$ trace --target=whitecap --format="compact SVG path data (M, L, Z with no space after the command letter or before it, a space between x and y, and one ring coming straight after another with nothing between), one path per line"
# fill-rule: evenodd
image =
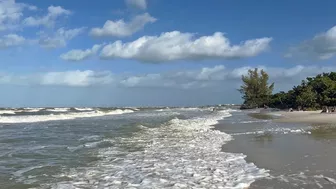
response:
M65 112L69 111L70 108L53 108L51 109L46 109L46 111L57 112Z
M0 110L0 114L15 114L15 111L13 110Z
M89 108L75 108L75 110L80 111L93 111L95 109Z
M129 187L140 188L204 188L208 187L219 188L246 188L257 179L265 177L269 175L267 170L257 168L253 163L246 163L244 154L238 154L223 152L221 150L221 146L232 139L232 136L216 130L212 130L214 124L218 123L218 120L232 115L227 111L220 111L202 117L183 120L175 118L158 128L148 128L136 133L132 138L118 138L118 143L128 146L143 148L145 150L127 151L121 149L116 146L100 149L99 152L100 161L90 167L75 170L61 175L71 178L73 180L57 183L51 188L60 188L64 187L73 188L108 188L112 187L119 188L125 188Z
M17 116L9 116L11 117L5 116L0 116L0 123L26 123L43 122L47 121L64 120L69 120L81 118L97 117L102 116L113 115L117 115L129 113L133 113L135 111L127 109L124 110L120 109L116 109L118 110L113 110L106 112L99 111L87 112L72 113L53 115L54 114L48 115L37 115Z

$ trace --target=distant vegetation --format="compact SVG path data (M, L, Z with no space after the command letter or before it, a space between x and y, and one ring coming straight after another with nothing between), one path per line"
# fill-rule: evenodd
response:
M296 86L292 89L287 92L282 91L274 94L272 92L275 84L268 84L269 75L262 69L259 74L258 69L249 70L247 75L243 76L242 77L243 84L239 90L242 93L244 101L242 108L254 108L267 106L268 107L283 109L290 109L288 108L308 110L321 109L324 107L336 106L336 72L333 72L320 74L315 77L309 77L305 80L302 81L300 85Z

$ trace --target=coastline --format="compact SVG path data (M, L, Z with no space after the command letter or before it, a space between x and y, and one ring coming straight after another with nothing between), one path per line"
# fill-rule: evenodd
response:
M317 124L336 124L336 114L330 113L321 113L321 109L316 111L296 111L292 112L284 111L268 112L264 112L260 111L259 113L250 114L251 117L259 119L267 119L267 117L273 121L273 122L280 123L296 123Z
M222 151L226 152L241 153L246 155L245 161L255 164L259 168L269 170L270 176L262 179L258 179L249 186L249 189L274 188L305 188L310 189L321 188L336 188L336 174L334 164L336 137L336 128L334 124L309 124L310 119L309 116L319 116L320 112L278 112L258 113L254 111L235 112L233 116L222 121L214 127L215 129L232 135L234 139L222 146ZM324 122L334 123L333 117ZM315 123L321 122L321 120L317 120ZM326 116L322 113L322 118ZM254 116L248 115L253 113ZM270 114L273 116L271 120ZM264 115L267 115L265 120Z

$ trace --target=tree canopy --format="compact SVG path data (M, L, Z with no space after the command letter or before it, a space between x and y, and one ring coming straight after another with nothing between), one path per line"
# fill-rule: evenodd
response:
M261 70L259 75L258 68L253 70L249 70L247 75L243 76L242 77L243 84L239 90L243 95L244 103L242 108L251 108L260 107L264 105L264 104L270 107L284 109L290 108L301 109L320 109L325 106L336 106L336 72L325 73L319 74L314 77L309 77L302 81L300 85L295 86L287 92L281 91L272 95L274 84L269 85L268 82L269 77L268 77L267 73Z
M272 92L274 87L274 83L273 83L269 85L268 83L269 77L267 73L263 70L261 70L259 74L259 72L258 68L253 69L255 70L248 70L248 74L242 76L243 85L241 86L239 90L242 95L244 102L243 107L246 108L252 108L261 107L269 103Z

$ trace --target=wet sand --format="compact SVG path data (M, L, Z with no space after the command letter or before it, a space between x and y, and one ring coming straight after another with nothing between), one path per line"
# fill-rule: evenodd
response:
M250 189L305 188L309 189L322 188L336 188L336 128L335 124L322 124L290 123L279 121L279 119L271 120L267 117L252 117L248 116L249 112L238 112L233 116L226 119L216 126L217 129L233 135L234 140L222 146L223 151L247 154L246 160L255 164L259 167L270 170L270 177L254 182L250 187Z

